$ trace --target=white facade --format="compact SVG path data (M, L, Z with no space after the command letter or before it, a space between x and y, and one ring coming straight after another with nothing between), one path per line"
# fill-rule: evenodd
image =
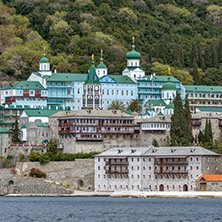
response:
M99 78L104 77L102 76L108 75L108 69L106 68L96 68L96 73Z
M145 76L145 72L140 68L138 67L134 69L131 69L127 67L123 70L122 75L126 75L132 79L134 81L136 81L136 79L141 78Z
M219 155L201 147L158 147L148 146L150 147L124 148L114 148L98 155L95 158L95 191L119 191L123 190L136 191L146 188L148 188L154 191L191 191L195 190L196 179L204 173L203 158L212 159L218 159ZM218 173L213 165L211 172Z
M167 105L169 105L169 103L173 101L176 95L176 90L165 90L161 92L161 94L162 98Z

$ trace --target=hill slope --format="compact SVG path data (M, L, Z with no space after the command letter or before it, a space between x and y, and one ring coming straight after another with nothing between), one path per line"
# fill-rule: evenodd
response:
M87 72L90 65L90 55L94 53L97 64L99 63L100 49L104 50L104 62L109 68L109 74L120 74L126 63L125 53L131 49L132 35L136 37L136 50L142 53L142 64L147 74L154 72L158 75L167 75L168 65L172 66L171 73L185 84L203 84L222 85L222 73L220 69L222 65L222 0L216 0L115 0L65 0L61 1L55 0L2 0L0 4L0 71L17 79L26 79L32 71L37 71L39 60L42 56L44 45L53 69L55 68L60 72Z

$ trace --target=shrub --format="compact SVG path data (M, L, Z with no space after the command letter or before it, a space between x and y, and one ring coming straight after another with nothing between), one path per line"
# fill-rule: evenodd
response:
M23 162L25 161L25 156L26 155L22 154L20 156L20 161Z
M50 157L48 153L44 153L46 154L40 156L39 160L40 164L44 164L50 162Z
M38 169L34 168L33 167L30 171L29 175L32 177L39 178L46 178L46 173L43 172Z
M32 151L29 157L29 160L32 162L39 161L39 159L41 156L38 152L34 152Z
M16 157L12 155L8 155L7 158L7 160L11 160L15 158Z

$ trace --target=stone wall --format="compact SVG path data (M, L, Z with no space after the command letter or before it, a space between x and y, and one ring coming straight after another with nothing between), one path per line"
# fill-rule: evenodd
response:
M42 165L37 162L20 162L16 164L15 170L17 171L16 175L11 173L12 168L8 168L0 169L0 195L9 193L34 194L68 194L73 193L73 189L78 189L90 191L94 190L94 163L93 159L77 159L79 160L71 161L52 162ZM29 173L31 168L36 168L47 174L45 179L34 178L29 176Z
M42 171L46 173L47 177L45 178L57 182L61 185L67 188L75 189L88 190L93 190L94 186L94 160L92 159L78 159L74 161L66 161L50 162L46 164L40 165L40 163L38 162L19 162L16 166L17 170L18 168L22 176L28 174L31 168L37 168Z

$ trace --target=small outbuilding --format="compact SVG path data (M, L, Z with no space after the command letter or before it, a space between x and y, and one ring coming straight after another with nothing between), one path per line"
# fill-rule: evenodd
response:
M197 191L222 191L222 174L218 175L203 175L197 179L196 186Z

